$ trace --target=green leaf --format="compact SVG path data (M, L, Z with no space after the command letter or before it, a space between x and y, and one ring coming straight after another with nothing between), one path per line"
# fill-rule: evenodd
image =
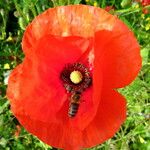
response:
M146 47L141 50L141 54L143 62L143 65L147 63L148 61L149 48L147 47Z
M75 4L80 4L81 0L75 0L74 3Z
M3 112L6 107L8 107L9 103L9 101L7 101L1 106L0 107L0 114Z
M130 5L131 4L131 0L122 0L121 4L122 8L124 8Z
M5 147L7 143L7 140L5 138L1 138L0 141L0 145L3 147Z

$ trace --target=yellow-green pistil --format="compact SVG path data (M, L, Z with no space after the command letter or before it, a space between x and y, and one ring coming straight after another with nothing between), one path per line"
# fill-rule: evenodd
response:
M82 81L83 77L82 73L79 71L75 71L71 72L70 76L70 80L75 84L78 84Z

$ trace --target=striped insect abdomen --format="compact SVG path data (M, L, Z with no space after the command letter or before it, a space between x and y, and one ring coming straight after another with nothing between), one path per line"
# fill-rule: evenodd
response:
M77 112L78 112L79 104L77 103L73 103L73 101L70 105L68 113L69 117L71 117L71 118L76 116Z

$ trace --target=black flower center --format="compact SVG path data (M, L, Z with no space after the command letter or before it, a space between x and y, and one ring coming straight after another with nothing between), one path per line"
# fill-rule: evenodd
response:
M60 77L63 82L63 84L68 93L77 93L75 92L81 93L86 89L92 84L92 79L91 74L88 68L82 64L80 63L74 63L72 64L67 64L62 71Z

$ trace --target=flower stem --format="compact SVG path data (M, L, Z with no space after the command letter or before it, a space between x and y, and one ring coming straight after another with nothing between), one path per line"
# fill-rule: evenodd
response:
M70 4L70 0L68 0L68 6Z
M21 9L17 1L15 0L14 1L14 2L16 9L20 15L21 16L22 16L25 21L26 26L28 24L28 20L27 20L26 16Z
M37 14L35 7L33 3L31 3L31 10L33 14L34 18L35 16L36 18Z
M128 15L129 14L138 12L142 10L143 9L149 9L150 7L150 5L148 5L148 6L136 8L133 8L131 7L127 9L117 10L113 13L117 15L123 15L121 16Z
M53 7L56 7L58 5L56 1L55 0L51 0L53 4Z
M128 9L118 10L114 12L116 13L114 14L123 16L133 13L138 12L142 9L140 8L135 8L137 9L130 8Z

